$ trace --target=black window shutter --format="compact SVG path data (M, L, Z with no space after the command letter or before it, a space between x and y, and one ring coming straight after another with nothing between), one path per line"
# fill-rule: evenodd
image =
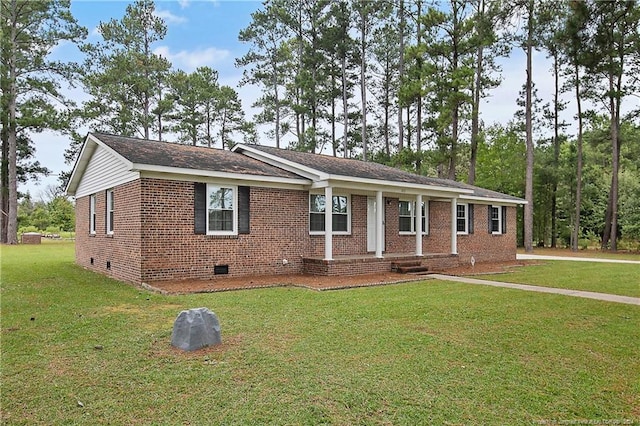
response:
M239 186L238 189L238 234L250 234L250 187L246 186Z
M468 204L468 231L469 235L474 233L474 204Z
M195 182L194 185L194 234L206 234L206 184Z
M487 212L488 218L488 233L492 234L492 206L490 205L488 205L488 214Z
M502 228L501 230L502 234L506 234L507 230L507 224L506 226L507 218L507 208L506 206L502 206L501 208L502 220Z
M104 203L105 209L105 217L104 224L105 234L109 233L108 232L108 218L109 214L108 205L109 191L107 190L106 189L104 193L105 195L105 205Z

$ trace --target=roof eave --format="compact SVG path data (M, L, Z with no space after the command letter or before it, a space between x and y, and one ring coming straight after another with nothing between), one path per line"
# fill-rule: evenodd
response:
M90 140L91 134L88 134L85 138L83 145L75 163L65 189L65 193L70 196L75 196L80 179L85 170L94 151L97 145L94 140Z
M179 168L175 167L150 165L147 164L133 163L131 171L167 174L172 175L184 175L198 177L214 178L235 180L252 181L279 184L283 184L298 185L302 186L311 184L308 179L298 178L291 178L263 175L254 175L239 173L235 173L215 171L210 171L198 169Z
M342 184L346 187L352 187L356 186L360 187L365 186L373 188L379 187L388 188L395 188L400 193L422 193L426 192L437 193L445 193L454 195L473 194L472 190L444 186L405 182L394 181L352 177L339 175L331 175L328 179L321 181L314 182L312 187L319 188L326 186L328 184L334 184L338 183Z
M516 199L510 199L491 197L486 197L471 195L462 195L459 199L464 200L485 202L491 202L499 204L507 204L524 205L529 203L526 200Z

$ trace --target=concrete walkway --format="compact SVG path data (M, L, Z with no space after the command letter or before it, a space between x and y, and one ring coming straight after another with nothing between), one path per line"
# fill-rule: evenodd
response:
M428 276L434 279L480 285L487 285L497 287L507 288L545 293L558 294L619 303L630 304L640 306L640 298L601 293L575 290L519 284L470 278L437 274L432 274Z
M594 258L581 257L561 256L538 255L532 254L517 254L517 260L552 260L573 261L590 262L613 263L636 264L640 265L640 261L616 259Z

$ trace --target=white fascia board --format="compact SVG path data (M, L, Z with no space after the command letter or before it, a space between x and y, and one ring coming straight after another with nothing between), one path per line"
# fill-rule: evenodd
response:
M66 194L70 196L75 196L79 183L80 179L88 164L93 153L97 149L97 145L92 139L90 142L89 137L86 137L73 169L65 190Z
M440 186L382 180L363 178L359 178L344 176L332 176L324 182L314 182L311 188L322 188L330 184L335 187L340 187L351 188L361 190L382 190L388 192L394 192L406 194L434 194L453 197L457 197L462 194L473 193L471 190Z
M485 204L489 204L493 203L495 205L524 205L529 203L524 200L513 200L498 198L481 197L477 196L461 195L459 198L464 201L476 201L481 202Z
M243 144L238 144L231 150L234 152L241 151L241 153L270 165L275 166L293 173L298 174L306 178L314 181L321 180L325 180L329 178L328 174L319 171L302 165L262 151Z
M132 170L133 163L128 160L117 152L101 141L92 134L88 134L85 140L84 144L73 171L66 189L67 195L74 196L80 181L93 154L98 146L102 148L115 158L126 166L128 170Z
M207 178L256 182L268 183L281 185L304 186L308 186L311 182L307 179L301 179L254 175L202 170L181 168L134 163L131 171L139 172L145 176L158 175L162 175L169 180L171 175L189 176L192 181L195 177Z

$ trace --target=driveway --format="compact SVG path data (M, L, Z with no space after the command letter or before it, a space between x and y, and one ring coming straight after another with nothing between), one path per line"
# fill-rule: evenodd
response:
M517 254L517 260L554 260L573 261L590 262L613 263L636 264L640 265L640 261L616 259L594 258L582 257L560 256L541 255L529 254Z

